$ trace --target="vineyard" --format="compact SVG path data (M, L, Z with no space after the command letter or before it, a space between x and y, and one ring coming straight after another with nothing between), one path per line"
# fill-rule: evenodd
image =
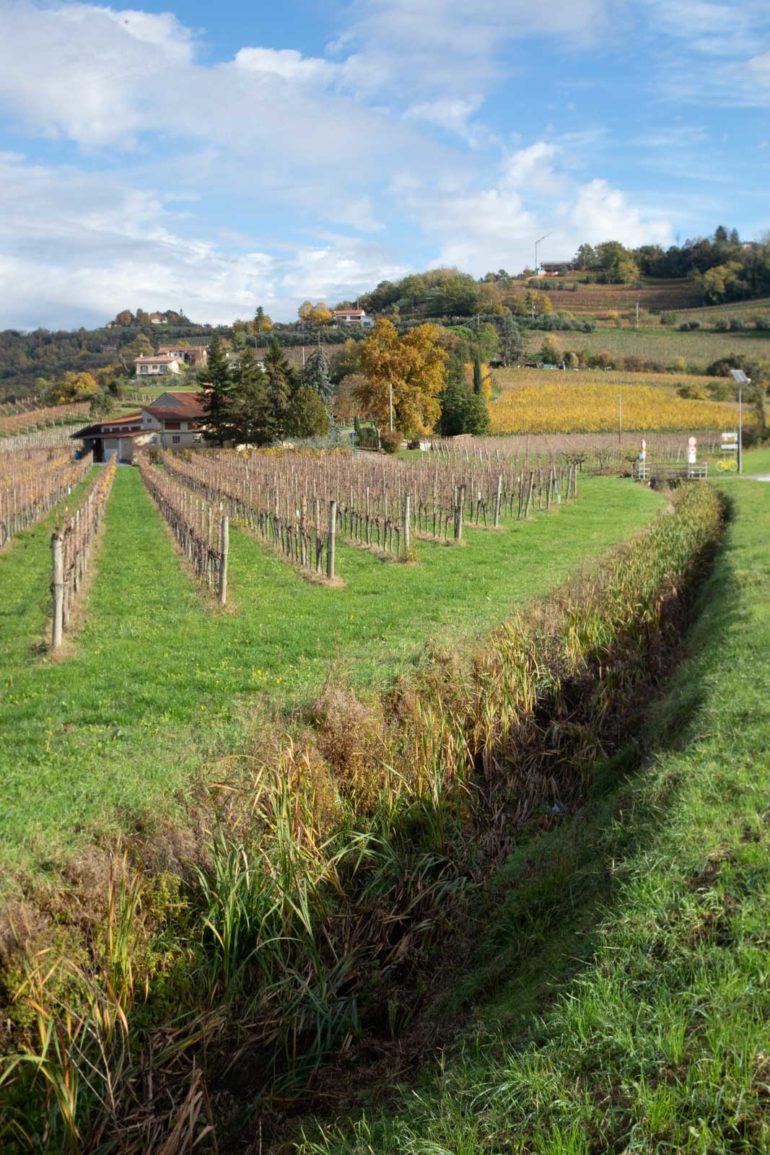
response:
M494 433L597 433L613 430L652 432L675 430L715 430L731 428L737 420L735 406L716 402L684 400L661 388L643 385L623 386L603 382L591 384L573 382L572 374L540 372L538 385L509 386L488 406Z
M30 1063L6 1067L12 1118L42 1137L38 1146L84 1152L105 1143L130 1155L162 1148L183 1109L194 1130L214 1125L228 1150L234 1052L258 1075L258 1086L301 1086L312 1070L384 1015L406 1023L412 1014L411 977L441 948L455 912L464 920L487 871L507 855L514 839L581 804L596 767L621 746L630 703L647 695L692 598L700 554L711 550L721 527L721 506L709 485L685 485L669 500L638 484L592 472L622 472L639 438L619 435L535 433L437 442L433 452L402 457L352 452L215 450L138 453L137 468L80 464L79 481L0 554L7 628L0 659L9 749L0 749L2 897L17 903L45 876L47 905L13 1005L2 1003L10 1038L20 1038ZM64 451L49 449L0 456L0 471L46 478L68 465ZM648 436L649 455L677 461L687 437L670 431ZM53 650L68 640L56 662L41 645L53 592ZM558 594L552 591L579 563L585 575ZM599 381L574 390L611 391L616 405L618 385ZM659 406L679 401L670 390L651 388ZM500 401L548 389L505 389ZM644 385L623 389L646 400Z
M536 331L529 331L527 345L527 356L535 360L545 337L562 353L569 350L594 356L606 354L607 359L614 367L662 372L669 370L677 373L703 374L710 364L731 353L740 353L750 357L766 357L768 352L768 340L750 330L726 333L697 330L686 332L661 327L656 329L604 328L591 333L554 331L546 334ZM630 359L632 364L624 364Z
M34 524L70 493L91 467L93 458L89 455L73 463L71 447L46 449L17 450L0 456L0 548L19 532Z
M565 310L579 316L601 316L613 311L634 311L637 303L645 310L672 310L698 307L702 300L689 280L674 281L670 280L647 281L640 287L620 285L575 282L568 273L563 279L545 278L531 283L551 296L555 310Z
M201 556L212 547L214 519L212 505L266 542L307 574L335 579L335 540L338 535L351 545L372 550L391 560L412 561L411 538L456 543L463 542L463 525L497 529L503 517L525 518L576 496L577 476L575 463L543 455L535 461L495 452L459 455L448 452L432 455L431 460L404 461L371 455L280 453L211 452L160 455L161 471L144 462L141 470L152 492L162 483L168 501L174 501L175 516L189 526L189 537L199 536Z
M80 421L88 414L89 408L88 402L44 407L21 404L0 406L0 438L11 437L47 427L74 423Z

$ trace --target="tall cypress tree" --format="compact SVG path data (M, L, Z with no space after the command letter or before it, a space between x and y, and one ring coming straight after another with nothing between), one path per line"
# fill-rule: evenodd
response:
M478 396L481 396L483 392L483 385L480 359L477 353L473 360L473 393Z

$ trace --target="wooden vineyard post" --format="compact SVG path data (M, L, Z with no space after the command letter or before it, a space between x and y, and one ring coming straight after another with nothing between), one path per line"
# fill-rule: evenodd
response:
M528 519L530 515L534 485L534 472L530 472L528 482L527 494L524 518Z
M503 478L502 474L498 475L496 492L494 510L494 520L493 524L495 529L499 528L500 515L502 492Z
M408 561L410 557L410 494L404 496L403 513L402 551L402 560Z
M63 628L64 580L64 571L62 541L59 533L54 533L51 540L53 571L52 589L53 597L52 646L54 652L58 650L62 644Z
M462 540L463 522L465 499L465 484L459 486L455 510L454 534L454 538L457 542Z
M332 581L335 576L336 531L337 515L337 504L335 500L330 500L329 505L328 540L327 553L327 578Z
M220 522L220 543L219 541L221 559L220 564L219 587L219 605L226 606L227 596L228 566L229 542L229 517L223 516Z

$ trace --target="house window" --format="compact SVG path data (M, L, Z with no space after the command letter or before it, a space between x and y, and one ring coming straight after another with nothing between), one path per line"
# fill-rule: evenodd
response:
M181 422L177 421L170 420L165 422L165 426L167 430L180 430L180 423Z
M172 438L172 443L176 444L180 442L182 438L178 435L173 435Z

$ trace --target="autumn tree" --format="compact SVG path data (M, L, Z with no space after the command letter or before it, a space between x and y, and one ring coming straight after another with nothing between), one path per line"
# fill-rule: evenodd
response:
M91 400L102 392L95 377L89 372L68 371L63 374L61 381L53 383L49 388L46 399L53 405L66 404L79 401Z
M262 306L258 306L256 310L252 326L254 334L258 337L272 331L274 327L274 323L270 317L264 310Z
M361 344L361 368L365 381L356 392L365 414L381 427L389 426L391 396L394 427L409 438L432 431L440 415L439 395L445 384L445 366L447 354L440 341L441 332L437 326L430 324L419 325L400 338L391 321L380 319L370 334Z
M333 313L324 302L318 302L314 304L309 300L305 300L300 306L298 310L298 316L300 321L304 324L310 326L319 326L332 323L334 319Z

